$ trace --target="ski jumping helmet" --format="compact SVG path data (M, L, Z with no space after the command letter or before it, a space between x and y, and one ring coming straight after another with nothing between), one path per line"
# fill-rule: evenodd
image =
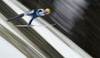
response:
M50 9L48 8L47 8L44 10L48 13L50 13Z

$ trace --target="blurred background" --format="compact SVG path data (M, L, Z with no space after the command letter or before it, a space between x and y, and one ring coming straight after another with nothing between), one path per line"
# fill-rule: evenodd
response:
M99 53L100 55L100 24L99 20L100 16L100 1L98 0L0 0L0 41L1 45L0 50L0 58L100 58ZM27 12L30 9L38 9L40 8L44 8L42 9L49 8L50 8L51 12L50 15L42 17L37 18L31 23L34 25L48 25L57 23L53 26L40 26L34 27L36 26L30 27L16 27L16 25L24 25L28 23L31 18L32 17L27 17L27 16L11 22L7 22L7 20L14 17L19 14ZM12 56L13 55L15 56Z

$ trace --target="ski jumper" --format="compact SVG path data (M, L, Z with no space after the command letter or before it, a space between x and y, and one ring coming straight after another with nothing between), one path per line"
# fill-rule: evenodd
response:
M45 14L45 10L43 9L32 9L34 10L29 10L29 12L20 14L15 17L8 20L9 21L10 21L20 18L24 16L32 16L32 18L29 22L28 25L30 25L34 19L38 17L45 16L44 12Z

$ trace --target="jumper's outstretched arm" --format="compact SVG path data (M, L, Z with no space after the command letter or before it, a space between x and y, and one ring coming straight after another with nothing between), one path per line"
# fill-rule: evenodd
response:
M8 22L14 20L15 20L24 16L24 13L23 13L19 15L18 15L15 17L8 20L7 19Z

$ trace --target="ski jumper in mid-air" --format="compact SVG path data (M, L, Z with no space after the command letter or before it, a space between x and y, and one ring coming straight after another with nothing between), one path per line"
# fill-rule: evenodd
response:
M50 9L48 8L44 9L46 10L42 9L37 9L29 10L29 12L20 14L15 17L8 20L8 22L22 17L25 16L32 16L32 18L29 22L28 25L31 25L32 22L35 18L47 15L50 13Z

